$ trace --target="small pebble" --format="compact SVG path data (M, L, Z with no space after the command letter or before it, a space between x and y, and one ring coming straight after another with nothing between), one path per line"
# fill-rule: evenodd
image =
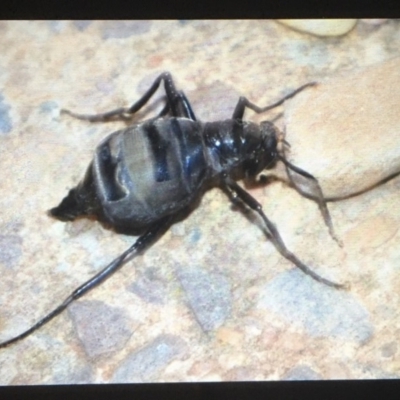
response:
M357 23L357 19L308 19L304 20L296 19L295 20L289 19L279 20L279 22L293 29L303 32L309 33L316 36L340 36L345 34L352 30Z

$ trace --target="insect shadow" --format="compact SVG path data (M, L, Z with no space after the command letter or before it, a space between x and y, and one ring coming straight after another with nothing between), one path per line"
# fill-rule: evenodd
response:
M202 122L197 119L184 92L177 90L170 73L164 72L157 77L151 86L138 101L128 108L118 108L108 112L92 115L79 114L66 110L62 112L78 119L93 122L103 122L113 120L128 120L147 103L163 82L165 89L164 106L156 117L137 123L111 134L100 143L82 181L68 193L58 206L51 209L48 214L62 221L72 221L79 217L93 217L120 232L141 234L134 244L115 259L102 270L75 290L56 308L24 332L0 344L1 349L28 336L66 309L68 305L107 279L124 264L146 249L175 222L185 216L207 190L213 187L220 187L239 208L250 210L258 216L266 236L274 245L280 254L312 278L330 287L341 289L348 286L325 279L311 269L286 247L276 227L263 212L261 204L248 192L236 183L237 179L255 183L257 175L264 170L273 168L279 160L283 162L295 188L301 193L300 187L307 188L306 192L316 201L332 237L336 240L327 206L317 179L307 172L295 166L286 159L284 150L287 143L278 129L272 122L266 121L257 124L242 120L247 107L257 113L263 113L278 106L304 89L316 83L307 83L268 107L259 107L244 97L240 97L230 119L213 122Z

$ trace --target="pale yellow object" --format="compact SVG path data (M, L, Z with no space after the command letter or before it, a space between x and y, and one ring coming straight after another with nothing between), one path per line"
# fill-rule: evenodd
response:
M356 24L357 20L355 19L307 19L303 20L299 19L286 19L277 21L292 28L297 30L319 36L338 36L343 35L347 33L353 29Z

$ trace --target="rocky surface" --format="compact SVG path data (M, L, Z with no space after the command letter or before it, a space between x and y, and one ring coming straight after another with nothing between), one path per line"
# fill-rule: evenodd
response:
M329 194L360 188L398 168L396 130L399 86L392 60L400 55L400 21L360 22L346 35L330 38L300 33L274 21L110 21L0 22L0 167L2 172L0 206L0 341L26 329L129 246L135 238L114 233L91 220L61 223L46 215L82 177L97 143L110 132L127 126L122 122L91 124L59 114L61 107L90 114L134 103L161 71L169 70L188 97L198 118L204 121L230 117L240 94L261 106L270 104L308 81L322 82L286 105L285 118L275 121L283 130L285 123L293 161L315 173ZM340 292L314 282L279 255L250 214L244 216L219 189L208 191L198 208L186 219L174 225L149 251L135 259L61 315L24 340L0 352L0 385L79 383L305 379L391 378L400 376L397 339L400 334L399 178L359 196L329 204L334 226L344 246L340 248L329 235L316 205L280 181L249 188L278 228L287 246L316 271L329 279L352 284L349 292ZM277 109L265 115L245 114L250 121L273 119L284 109ZM137 116L139 121L148 117L162 105L157 103Z

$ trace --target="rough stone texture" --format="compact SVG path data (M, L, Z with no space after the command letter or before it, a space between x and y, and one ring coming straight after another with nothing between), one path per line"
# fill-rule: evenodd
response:
M81 339L78 331L95 329L97 321L73 320L71 312L66 312L21 342L0 351L0 384L85 383L147 381L272 380L296 378L313 379L387 378L399 376L400 296L399 205L400 179L395 179L361 196L329 204L336 233L345 245L341 248L330 238L316 205L280 181L249 188L279 230L288 248L322 276L352 284L347 294L318 285L298 271L277 253L249 212L245 218L220 190L210 190L189 217L172 228L147 253L131 261L107 281L77 302L75 311L89 302L105 309L104 322L117 311L112 328L125 334L104 353L90 357L86 351L108 337L107 326ZM337 80L351 76L354 83L342 96L327 96L325 102L337 111L336 120L352 124L344 104L369 71L386 67L384 63L400 55L400 21L389 20L375 24L359 23L345 37L325 38L299 33L273 21L147 21L139 23L82 21L28 22L0 22L0 144L1 152L0 209L1 245L7 247L0 258L0 341L26 329L129 246L135 238L116 234L91 220L65 224L45 215L82 177L97 143L111 131L125 127L125 123L90 124L59 114L61 107L87 113L104 111L135 102L162 70L171 71L179 88L185 91L199 119L229 118L240 94L261 106L269 104L308 81L324 82L320 87L306 91L299 97L325 92L325 81L340 90ZM201 329L187 295L190 284L183 286L177 271L194 266L200 271L216 297L221 276L230 288L225 308L229 309L220 326L208 322L211 330ZM377 132L363 131L361 137L374 143L369 149L373 152L386 142L387 108L380 104ZM313 158L325 159L324 150L337 156L325 170L327 174L337 163L344 143L323 146ZM390 80L394 97L399 91L388 72L371 76L377 94ZM248 120L274 119L283 109L278 109L264 115L245 112ZM350 172L344 183L353 188L358 180L369 176L373 162L362 176ZM303 137L295 141L290 128L291 155L297 158ZM160 102L139 114L138 121L148 117L161 108ZM376 126L378 116L365 113L362 126ZM321 133L310 131L311 139L304 137L305 152ZM300 120L314 118L315 108L302 113ZM318 176L325 186L332 179ZM383 168L393 167L393 158ZM192 294L202 289L190 287ZM284 120L276 120L282 129Z
M181 283L186 294L187 301L190 308L193 312L198 322L204 331L211 331L216 329L222 325L229 316L231 307L231 292L229 283L225 277L219 273L208 273L199 268L191 267L182 267L178 269L178 278Z
M167 295L168 295L166 282L162 280L157 276L157 272L152 268L147 271L142 275L137 277L137 279L127 288L145 301L152 303L159 304L164 304L167 300Z
M15 235L0 235L0 261L4 266L8 268L12 268L17 265L22 253L22 237Z
M325 195L329 197L340 197L364 190L393 174L400 173L400 90L400 57L384 63L347 74L340 78L335 78L308 89L288 103L285 110L286 138L294 147L289 157L295 164L312 173L319 179Z
M313 336L328 336L337 337L349 341L355 341L361 344L370 340L373 333L373 328L367 310L356 300L351 292L337 290L333 289L329 290L314 281L308 283L304 278L302 272L296 269L280 275L262 288L259 306L275 313L277 317L289 321L294 326L299 326ZM310 283L313 288L310 290ZM290 292L291 297L287 296Z
M285 375L284 379L287 380L302 380L300 381L307 380L321 380L322 377L317 373L305 365L298 365L292 369Z
M113 352L121 350L132 335L135 327L133 323L128 323L126 316L123 309L108 306L100 301L81 301L71 305L68 310L73 321L77 334L83 345L85 352L89 358L94 358L105 355L109 356Z
M185 343L181 338L170 335L157 337L157 338L143 348L134 353L129 355L126 359L122 361L120 365L114 374L112 381L116 383L145 382L150 381L175 358L179 357L187 350L185 347Z

